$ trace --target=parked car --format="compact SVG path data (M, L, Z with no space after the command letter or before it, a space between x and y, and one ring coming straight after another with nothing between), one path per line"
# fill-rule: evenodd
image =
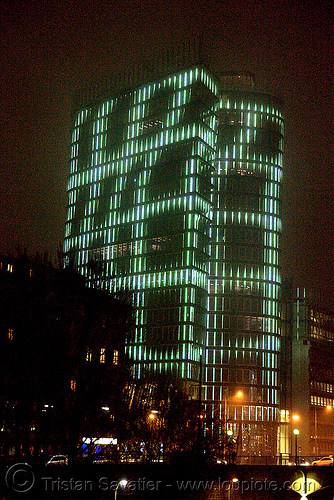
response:
M64 455L56 455L52 457L46 464L48 466L52 465L53 466L63 466L68 465L68 457Z
M112 462L108 459L104 457L97 457L95 458L94 458L92 463L95 464L108 464Z
M333 455L328 455L330 456L323 457L320 459L316 460L312 462L312 465L321 466L333 466L334 460L334 459Z

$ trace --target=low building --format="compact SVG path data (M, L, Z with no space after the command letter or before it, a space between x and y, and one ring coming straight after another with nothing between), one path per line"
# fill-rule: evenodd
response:
M3 456L13 455L36 456L52 453L69 453L71 446L75 449L81 437L102 437L111 431L112 413L119 403L128 368L125 359L125 336L131 325L131 306L106 292L87 287L84 278L68 269L56 269L45 259L39 257L32 259L24 254L16 258L0 257L0 413L1 428L0 439L0 449Z
M334 453L334 368L333 364L334 354L334 314L330 311L318 306L315 298L306 293L305 289L297 289L294 293L290 285L283 290L282 339L281 372L281 415L280 450L283 455L295 456L297 442L297 455L311 458ZM294 429L299 431L296 438L293 433Z

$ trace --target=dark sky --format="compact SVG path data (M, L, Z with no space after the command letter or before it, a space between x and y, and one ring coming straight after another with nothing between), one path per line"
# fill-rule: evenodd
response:
M255 72L259 86L277 93L285 102L286 134L284 177L284 242L283 265L284 274L293 276L296 285L311 287L325 293L324 305L334 307L333 290L333 122L333 10L329 1L285 1L203 0L117 1L88 0L38 1L11 0L0 2L1 30L1 85L0 132L1 150L0 179L1 192L0 219L1 240L0 253L12 248L20 241L31 252L46 250L54 253L63 237L66 198L65 191L68 164L69 122L72 91L88 81L129 68L143 60L152 62L156 55L203 34L208 43L216 67L222 70L249 70Z

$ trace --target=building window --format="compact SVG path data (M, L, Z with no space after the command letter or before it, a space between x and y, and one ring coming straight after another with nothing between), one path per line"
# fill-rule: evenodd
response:
M119 352L118 350L114 350L113 353L113 363L114 365L118 365L119 361Z
M101 348L100 351L100 363L105 363L105 348Z
M70 386L72 391L75 392L76 390L76 380L72 379L70 382Z
M92 360L92 350L91 348L87 348L86 355L86 360L87 362L91 362Z
M13 329L8 329L7 336L8 340L13 340Z

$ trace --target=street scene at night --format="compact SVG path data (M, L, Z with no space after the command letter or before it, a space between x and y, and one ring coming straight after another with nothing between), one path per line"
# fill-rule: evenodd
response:
M25 0L2 3L2 103L0 122L2 127L0 289L0 495L2 499L168 499L334 499L334 410L333 187L333 9L329 2L199 1L59 1Z

